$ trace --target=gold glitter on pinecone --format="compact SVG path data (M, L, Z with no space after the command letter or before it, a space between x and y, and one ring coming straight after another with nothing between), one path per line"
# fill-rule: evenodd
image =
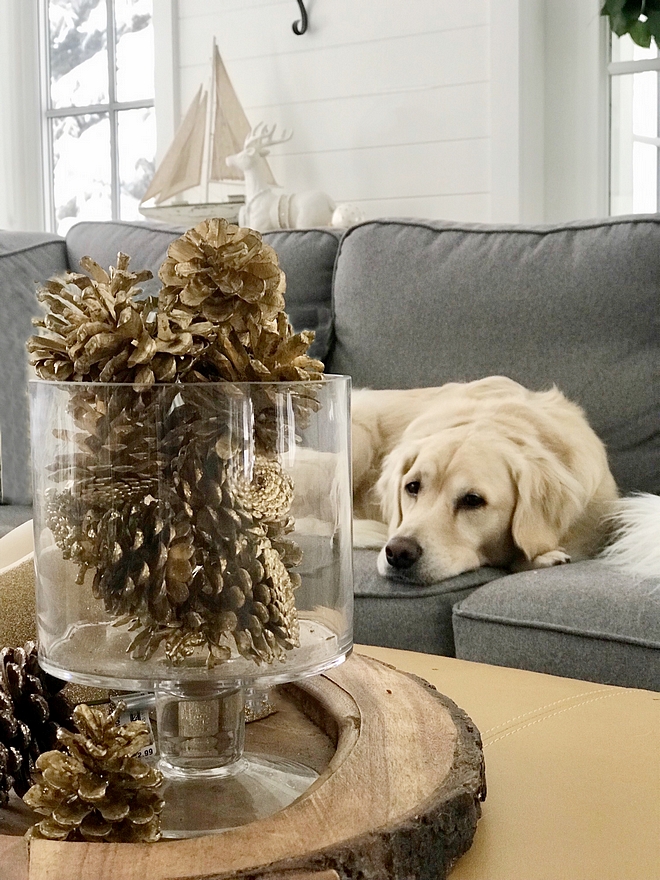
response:
M87 257L80 264L89 274L50 280L39 295L49 312L39 324L47 335L32 337L28 344L32 362L42 378L111 384L73 391L68 406L76 431L57 433L67 446L50 467L54 484L47 498L47 522L64 557L79 565L78 583L91 571L93 592L120 625L134 634L128 651L134 659L149 660L161 647L167 660L179 665L199 648L206 648L208 665L230 659L234 650L257 663L279 660L300 641L294 591L301 579L293 570L303 553L288 536L295 526L289 515L294 486L275 457L286 451L276 429L282 402L281 381L321 380L324 365L306 355L314 333L294 334L284 309L285 278L275 253L254 230L236 227L221 219L202 222L171 244L158 276L164 284L157 301L135 299L148 272L131 274L125 254L108 273ZM256 382L251 399L255 460L245 472L242 444L231 424L233 405L231 384L221 404L207 382ZM308 391L298 387L287 399L300 429L319 404L312 383Z
M124 707L122 703L109 715L102 710L81 704L74 709L73 718L80 732L61 731L58 736L62 749L41 753L36 764L38 773L34 784L24 796L25 803L45 818L30 829L30 837L59 840L122 842L156 842L160 837L160 813L164 804L157 791L163 779L159 771L135 755L152 741L146 722L138 721L119 726L116 722Z
M206 343L205 339L212 329L205 321L183 330L170 324L165 316L157 316L155 300L135 298L142 292L137 285L153 276L149 270L133 273L128 270L129 256L119 253L116 267L107 272L88 256L81 259L81 267L90 274L71 273L49 280L38 292L37 297L48 309L47 317L32 321L45 332L30 338L28 344L30 360L41 378L63 381L133 382L148 385L155 381L168 382L191 367Z
M241 470L229 481L230 491L238 503L257 520L277 520L288 514L293 500L293 482L276 460L268 459L263 456L258 456L255 461L251 473L246 474Z
M27 642L24 647L6 647L0 650L0 806L6 806L12 786L19 796L24 795L31 785L36 761L41 753L54 747L57 741L57 734L61 725L71 726L71 706L60 692L66 683L48 675L39 667L35 642Z
M315 334L309 331L294 335L284 309L285 277L275 252L256 231L227 223L224 219L210 219L199 224L169 246L168 255L158 274L164 285L159 296L160 311L168 315L170 320L185 323L198 315L215 325L217 331L214 340L203 353L195 366L195 378L235 381L302 381L321 378L324 365L306 354Z

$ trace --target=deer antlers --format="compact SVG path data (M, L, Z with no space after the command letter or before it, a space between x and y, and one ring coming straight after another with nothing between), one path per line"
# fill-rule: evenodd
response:
M288 131L284 129L281 137L275 139L274 134L277 126L274 123L270 128L263 122L259 122L250 132L247 136L244 143L244 149L252 148L264 155L269 147L286 142L292 138L293 134L292 130Z

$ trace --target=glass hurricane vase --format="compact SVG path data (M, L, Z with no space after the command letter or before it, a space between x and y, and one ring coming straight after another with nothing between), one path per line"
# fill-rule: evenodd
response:
M259 818L291 802L311 784L316 774L304 766L244 754L244 693L316 674L341 662L352 648L352 593L349 378L331 375L318 382L276 383L206 383L138 385L36 381L30 383L37 615L41 666L59 678L107 688L154 690L157 710L159 766L165 777L163 828L165 836L191 836Z

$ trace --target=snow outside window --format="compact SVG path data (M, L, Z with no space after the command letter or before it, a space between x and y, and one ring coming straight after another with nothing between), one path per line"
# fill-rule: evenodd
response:
M654 213L660 210L660 134L659 127L660 91L658 87L660 72L660 58L654 41L648 50L637 45L627 35L622 38L612 37L611 60L608 66L610 77L610 214L615 215L637 213Z
M156 142L154 103L154 44L152 14L153 0L43 0L43 51L46 74L44 78L46 173L50 227L63 235L75 223L83 220L140 219L138 205L154 173Z

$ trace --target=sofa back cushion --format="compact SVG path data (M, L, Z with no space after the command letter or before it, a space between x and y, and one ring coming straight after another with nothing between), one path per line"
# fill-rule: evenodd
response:
M316 331L316 338L310 351L313 356L324 359L328 351L331 323L331 298L333 270L340 237L340 231L327 229L309 229L305 230L286 230L264 233L263 238L277 253L287 279L286 306L292 325L296 331L310 329ZM73 226L66 235L69 264L72 271L80 271L79 261L84 256L92 256L104 269L116 264L117 252L122 251L132 258L130 266L133 270L150 269L155 278L142 284L144 291L155 296L160 286L157 276L158 270L166 255L170 243L186 230L160 224L117 222L83 222Z
M65 272L67 267L65 241L61 238L51 234L12 232L2 231L0 236L0 440L2 471L3 502L28 505L31 501L31 478L27 384L29 372L26 344L28 338L34 331L30 319L43 313L35 295L38 285L51 276Z
M287 280L286 294L286 308L293 327L298 332L305 329L312 329L317 334L309 353L325 362L331 341L332 297L333 273L342 230L315 228L303 230L287 230L265 233L263 237L276 251Z
M471 380L492 374L504 374L537 391L555 384L569 397L583 406L591 423L608 447L612 470L621 490L660 491L660 216L637 216L532 228L391 219L371 222L352 228L342 240L336 264L334 295L334 346L327 365L332 372L351 374L355 387L408 388Z
M66 236L67 252L70 271L81 272L80 261L83 256L90 256L107 271L110 266L116 266L118 253L122 252L130 257L129 269L133 271L150 270L154 277L141 285L144 292L156 296L161 285L157 277L158 269L166 257L169 244L186 230L157 223L126 222L120 221L79 222L71 227Z

